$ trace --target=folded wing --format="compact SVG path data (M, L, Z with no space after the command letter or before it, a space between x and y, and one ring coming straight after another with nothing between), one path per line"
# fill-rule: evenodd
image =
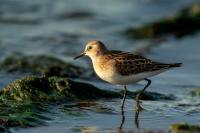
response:
M138 55L133 55L135 54L119 51L110 51L110 57L111 57L116 61L116 65L115 63L118 72L120 73L118 74L124 75L139 74L137 73L150 72L165 69L169 69L174 67L178 67L182 64L180 63L170 64L166 64L158 62L153 61L142 56Z

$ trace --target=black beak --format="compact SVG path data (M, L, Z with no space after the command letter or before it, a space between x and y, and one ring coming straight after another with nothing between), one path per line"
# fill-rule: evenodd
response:
M85 56L85 53L82 53L81 55L74 57L74 61L75 60L81 57Z

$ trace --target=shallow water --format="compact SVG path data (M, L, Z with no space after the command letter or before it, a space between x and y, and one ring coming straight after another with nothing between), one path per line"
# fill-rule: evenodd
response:
M11 53L16 52L27 54L48 54L56 56L62 59L84 67L91 68L88 64L88 60L83 59L78 61L72 61L72 57L80 53L84 46L85 42L91 39L99 39L106 43L109 48L125 50L126 51L132 51L140 45L145 45L146 41L131 40L120 34L126 28L130 26L137 26L163 17L175 13L178 9L199 1L197 0L128 0L126 2L118 0L103 0L99 1L87 0L83 1L79 0L59 0L55 1L47 0L19 0L11 0L13 1L0 0L0 58L1 60ZM190 97L189 92L193 89L199 87L200 71L199 72L200 61L199 46L200 38L200 33L192 36L188 36L178 40L172 38L167 41L163 42L159 46L155 47L145 55L156 60L163 60L167 62L183 62L183 68L172 70L151 78L153 82L148 90L168 94L172 94L176 96L177 100L147 101L143 101L142 105L146 110L140 113L139 120L141 130L148 129L154 129L167 131L169 126L174 123L181 122L187 122L193 124L200 124L200 109L200 99L197 97ZM95 101L95 103L87 104L81 108L75 107L70 109L63 105L52 107L52 120L47 121L47 126L23 129L19 128L13 128L11 132L20 133L24 133L29 132L33 133L46 132L50 133L59 132L118 132L121 120L120 99L114 99L112 100L103 100ZM125 122L123 128L126 131L137 131L134 121L135 101L129 98L125 104ZM24 75L20 73L10 74L1 71L0 86L1 88L16 79ZM118 90L123 87L108 84L97 79L92 81L87 81L103 89ZM128 89L133 91L138 89L142 89L144 82L128 86ZM78 103L70 103L75 105ZM60 111L63 109L68 111Z

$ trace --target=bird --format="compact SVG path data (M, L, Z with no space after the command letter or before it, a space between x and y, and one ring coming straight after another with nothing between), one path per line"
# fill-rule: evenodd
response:
M143 56L134 54L130 52L119 51L115 50L108 50L104 43L98 40L92 40L87 43L84 50L80 55L75 57L74 60L84 56L88 56L91 59L94 70L97 75L103 80L107 82L112 84L123 85L124 87L124 92L123 97L121 103L121 109L124 110L124 105L127 94L127 85L136 83L143 80L147 82L147 83L144 87L136 96L136 110L139 111L143 110L142 106L140 104L140 100L145 90L151 85L151 81L149 78L156 75L171 69L179 67L183 64L181 63L163 63L151 60L151 59L146 58Z

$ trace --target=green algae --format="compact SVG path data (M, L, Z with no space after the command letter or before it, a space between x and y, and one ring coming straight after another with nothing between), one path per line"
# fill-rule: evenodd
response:
M91 99L108 98L118 98L120 97L119 93L111 91L105 90L103 90L99 89L92 85L86 83L78 82L71 81L70 84L70 94L73 94L73 97L75 97L79 99L86 100ZM72 88L77 88L75 89Z
M115 98L119 98L123 96L123 92L117 92L105 90L102 90L90 84L79 82L74 81L67 78L58 77L52 76L54 77L47 77L27 76L16 80L12 83L0 90L0 124L5 125L9 127L18 126L22 127L37 126L45 124L45 120L49 120L52 119L43 114L53 113L51 112L52 106L50 105L56 104L56 105L60 104L61 105L66 104L65 108L63 108L66 112L69 108L68 104L73 101L78 102L85 100L89 101L93 100ZM145 92L142 99L151 100L168 99L172 98L156 93ZM96 108L96 112L113 112L107 108L97 105L87 105L92 107L90 108ZM129 98L135 98L138 91L134 92L128 92ZM85 103L80 106L86 105Z
M197 88L193 90L189 93L193 96L200 96L200 88Z
M0 70L3 71L10 72L8 73L15 72L30 72L35 75L44 75L49 77L50 76L70 77L75 78L79 77L84 74L86 70L77 66L65 62L55 57L46 55L27 55L17 54L13 54L4 59L2 63L0 65Z
M149 38L157 38L171 35L177 37L175 38L180 38L186 35L190 35L195 33L200 30L200 4L196 4L189 7L185 8L181 10L176 14L174 16L170 16L152 23L145 24L145 25L138 28L130 28L125 31L125 34L131 37L138 38L138 39Z
M0 125L0 133L11 133L9 129L7 127Z
M51 86L51 85L48 78L42 77L41 78L39 77L29 76L15 81L11 84L5 87L2 91L1 99L4 100L12 100L20 102L23 101L31 101L38 102L49 101L53 101L57 100L62 97L56 90L55 91L56 87L55 86ZM52 87L55 87L55 89L54 88Z
M0 124L9 127L17 126L24 127L32 127L42 125L44 120L49 120L51 119L44 116L43 116L42 112L44 112L48 113L48 108L47 108L43 106L42 107L40 103L30 102L26 102L6 101L4 104L2 100L0 106Z
M175 124L171 125L169 130L171 131L169 132L176 133L183 133L181 132L188 133L199 133L200 131L200 125L192 125L185 123L177 123L179 124Z
M155 92L153 92L145 91L142 96L141 99L144 100L174 100L175 98L175 96L171 94L169 95L162 94ZM135 92L128 91L127 94L128 97L131 98L135 99L137 94L141 91L140 90L138 91L133 91ZM123 95L123 91L120 91L120 94Z
M50 113L50 104L58 103L60 104L65 103L69 101L76 100L84 100L104 98L114 98L119 97L119 94L114 92L109 91L101 90L92 85L84 83L78 82L73 81L66 78L56 77L44 77L28 76L21 79L15 81L1 90L0 93L0 124L8 126L8 127L17 126L25 127L30 126L36 126L41 125L46 123L43 121L50 119L44 116L43 117L43 113Z

